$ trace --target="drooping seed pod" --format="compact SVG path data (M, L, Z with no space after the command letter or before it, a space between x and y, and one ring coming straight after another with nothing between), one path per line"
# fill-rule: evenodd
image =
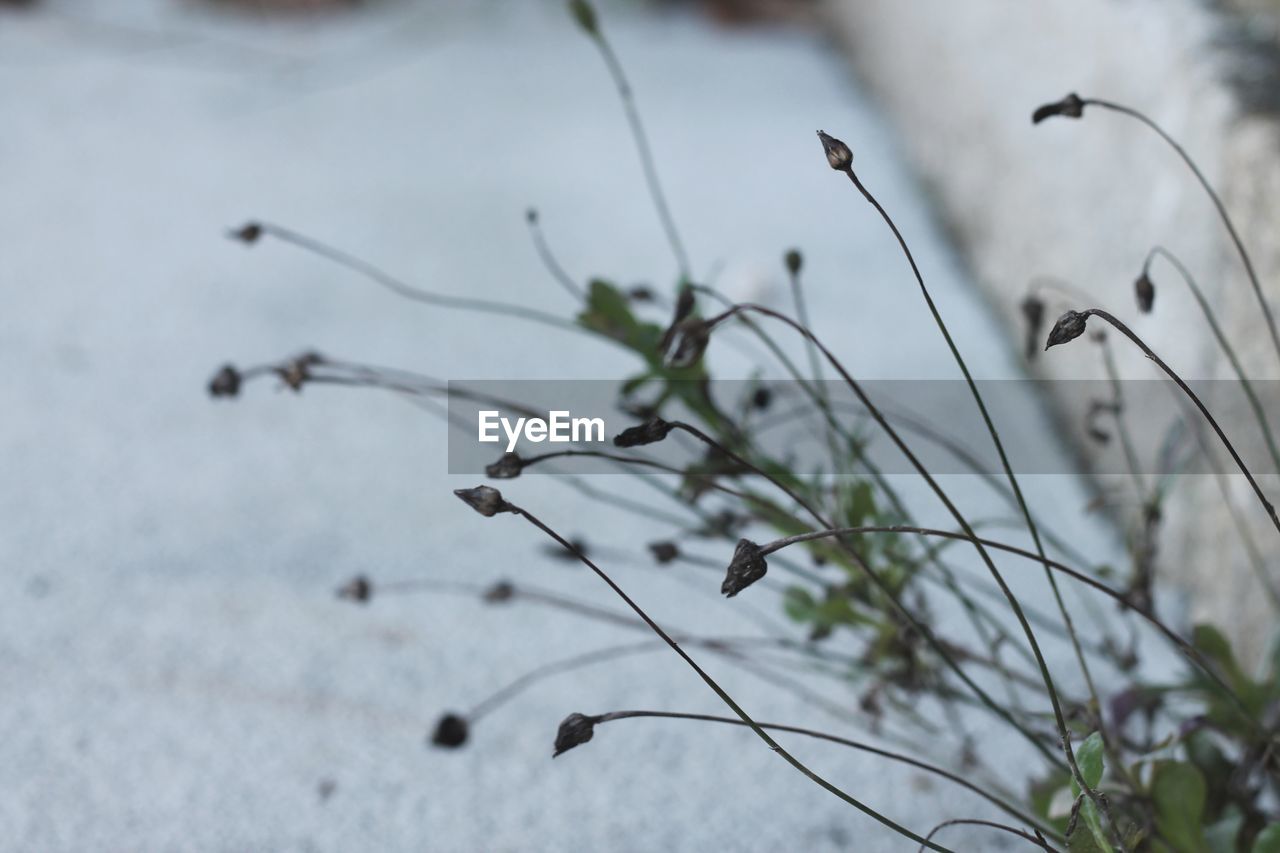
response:
M517 453L507 452L497 461L486 466L485 470L486 476L496 479L513 479L521 475L525 463Z
M453 749L458 748L466 743L469 733L469 726L467 720L462 716L452 713L446 713L439 720L431 738L431 743L436 746Z
M208 384L208 393L215 398L234 398L238 396L242 382L242 377L238 370L231 364L225 364L213 377Z
M1135 293L1136 299L1139 309L1142 313L1149 313L1152 311L1155 295L1154 285L1145 270L1135 281Z
M651 542L648 547L656 562L661 565L664 565L674 561L679 557L679 548L675 543L668 541Z
M848 146L842 141L827 134L823 130L818 130L817 134L821 142L829 164L831 168L840 171L851 171L853 155Z
M1086 329L1087 317L1086 313L1068 310L1056 322L1047 339L1045 349L1070 342L1084 333Z
M229 232L228 236L247 245L253 245L259 240L263 232L263 228L259 223L253 222L249 222L239 228Z
M575 21L582 30L589 35L594 36L598 35L598 21L596 13L592 5L586 0L569 0L568 7L571 14Z
M790 249L785 253L784 258L785 266L789 274L793 276L797 275L801 272L803 265L803 257L801 253L798 249Z
M373 590L372 582L364 575L357 575L337 590L337 594L339 598L362 604L366 603L370 600Z
M515 594L515 588L511 582L505 580L501 580L496 582L484 592L483 597L484 602L491 604L504 603L512 599Z
M709 345L711 328L710 324L700 318L690 318L681 322L676 326L664 360L667 367L679 369L691 367L701 359Z
M590 741L593 737L596 718L586 716L579 713L572 713L563 720L558 729L554 747L553 758L557 757L567 751Z
M767 564L759 546L755 543L744 538L739 540L722 584L721 591L726 597L733 597L763 577L767 572Z
M642 424L625 429L613 438L613 443L616 447L625 448L643 446L664 440L673 428L672 424L660 418L654 417Z
M1055 116L1060 116L1072 118L1080 118L1083 114L1084 102L1076 93L1072 92L1056 102L1042 105L1035 110L1032 117L1033 124L1038 124L1048 118Z
M508 512L514 512L514 508L506 501L498 490L488 486L483 485L468 489L460 489L454 490L454 494L482 515L486 517L491 517L499 513Z

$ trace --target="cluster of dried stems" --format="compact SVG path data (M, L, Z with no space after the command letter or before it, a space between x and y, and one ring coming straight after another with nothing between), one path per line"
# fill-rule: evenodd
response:
M690 421L658 412L616 436L612 452L583 447L535 456L508 453L487 468L491 479L512 479L548 459L599 458L656 488L681 509L670 514L567 475L563 480L591 498L673 523L673 539L648 545L658 565L717 566L688 545L697 538L736 540L720 589L729 598L753 587L781 594L811 629L806 639L757 609L748 609L762 633L743 637L707 636L658 624L601 566L586 543L567 540L537 515L486 484L454 493L482 516L513 515L543 532L564 555L590 568L627 607L616 611L518 581L481 585L432 580L377 582L359 576L339 592L354 601L414 590L479 597L492 605L521 601L657 636L598 649L540 665L463 712L445 713L429 738L438 747L460 747L480 720L543 678L665 647L680 657L732 712L731 717L645 709L568 715L554 738L555 756L589 741L601 724L640 717L744 726L812 782L924 849L949 850L936 838L948 827L967 826L1006 833L1046 850L1185 849L1160 799L1162 781L1141 768L1171 748L1156 737L1157 724L1211 726L1234 747L1233 804L1240 814L1236 848L1264 836L1275 819L1277 704L1260 702L1219 647L1181 633L1156 614L1151 593L1163 490L1143 482L1124 420L1121 392L1091 409L1090 434L1109 440L1096 418L1112 417L1132 466L1139 507L1128 586L1119 589L1033 513L977 385L898 226L858 175L849 146L824 132L817 133L830 168L844 175L889 228L965 381L1001 463L1002 477L989 474L941 431L881 410L809 323L801 283L803 257L795 250L784 255L797 317L763 305L733 303L709 285L693 281L688 255L664 194L630 85L591 5L573 0L569 12L600 51L625 111L648 188L679 272L676 296L670 305L645 287L623 294L598 281L585 287L559 265L532 210L527 219L535 246L552 277L583 307L576 323L537 309L421 290L346 252L278 225L251 222L231 235L248 245L270 237L324 257L406 298L437 307L483 312L610 338L649 360L654 377L680 390ZM702 364L713 337L733 326L755 337L802 390L830 446L829 475L855 472L879 505L848 524L848 478L800 477L766 456L752 434L764 425L731 417L710 397ZM807 766L774 738L777 733L812 738L919 769L968 791L1010 819L948 818L924 833L905 827ZM314 352L246 369L225 365L209 384L213 396L236 397L246 382L272 375L294 391L318 383L388 390L448 418L445 382L421 374L338 360ZM964 734L912 710L920 696L992 715L1039 754L1055 790L1071 792L1066 815L1041 807L999 779ZM876 734L876 743L810 728L758 721L695 659L694 653L713 656L848 722L862 721ZM977 532L980 521L966 515L913 449L922 437L948 447L1005 498L1032 541L1030 549ZM863 417L894 444L954 521L954 530L917 524L892 486L864 454L865 442L825 387L824 370L834 374L857 400ZM1047 333L1046 350L1082 336L1091 317L1110 325L1154 362L1214 434L1280 534L1276 511L1219 421L1181 377L1124 322L1102 308L1080 306L1063 314ZM1187 719L1136 673L1135 651L1113 635L1139 625L1184 656L1209 711ZM1280 336L1252 264L1224 207L1188 154L1153 121L1127 106L1071 95L1035 111L1034 122L1054 116L1080 118L1089 106L1117 112L1144 122L1175 149L1210 196L1238 252L1280 357ZM1246 392L1274 462L1280 464L1267 415L1196 280L1170 250L1154 247L1134 286L1139 312L1154 308L1153 259L1170 262L1190 288ZM670 308L660 335L630 337L596 315L601 287L636 308ZM1041 566L1056 612L1037 612L1015 595L995 554ZM633 449L664 441L675 432L693 438L717 464L685 468L654 462ZM1023 303L1030 358L1044 334L1046 290L1078 299L1068 286L1040 280ZM954 598L970 629L965 635L939 630L918 587L924 584ZM1083 690L1072 696L1053 674L1041 646L1045 636L1070 644ZM864 688L856 707L828 697L791 673L799 662L814 676ZM1080 628L1058 580L1115 604L1115 616L1099 616L1092 598L1079 599L1096 624ZM942 758L915 755L920 738L892 730L897 724L938 744L956 737L964 766L950 769ZM992 582L966 577L944 559L944 546L972 546ZM1280 601L1239 507L1231 506L1266 594ZM798 336L808 353L807 372L789 359L768 324ZM825 639L843 630L868 643L863 655L833 651ZM794 532L761 544L739 535L747 526ZM770 561L786 571L794 585L780 588L767 575ZM762 387L745 406L756 413L773 405ZM518 413L534 414L519 401L479 398ZM1109 695L1102 689L1120 678L1133 679L1129 688ZM1106 336L1094 336L1103 344L1109 374L1116 379ZM806 551L810 560L788 559L781 551ZM705 300L721 309L704 317ZM1145 714L1147 734L1134 731Z

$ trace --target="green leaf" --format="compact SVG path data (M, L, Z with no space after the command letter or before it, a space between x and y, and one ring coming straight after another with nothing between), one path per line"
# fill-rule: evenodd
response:
M1156 821L1160 834L1180 853L1205 853L1209 850L1202 823L1207 790L1203 775L1194 765L1186 762L1165 761L1156 763L1151 788L1151 794L1156 810Z
M1252 853L1280 853L1280 823L1273 823L1266 826L1257 836L1252 847Z
M1094 789L1099 785L1104 771L1104 744L1100 733L1095 731L1087 738L1075 752L1076 760L1082 777L1089 788ZM1073 778L1073 794L1081 793Z
M783 603L784 610L789 617L796 622L805 623L813 620L816 614L817 602L807 590L798 586L792 586L786 590Z

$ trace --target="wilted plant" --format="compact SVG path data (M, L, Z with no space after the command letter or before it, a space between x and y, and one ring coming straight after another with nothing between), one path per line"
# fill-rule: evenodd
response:
M632 90L589 2L571 0L570 16L599 49L624 106L647 184L678 269L670 306L650 289L626 291L600 278L581 284L557 262L533 210L526 217L537 252L553 278L582 305L572 322L541 310L421 290L346 252L277 225L252 222L231 234L247 245L276 238L341 265L402 296L439 308L483 311L600 337L635 354L643 371L622 384L620 403L638 422L614 436L612 451L581 447L533 456L507 452L485 469L493 480L514 480L545 460L601 459L631 477L656 472L666 497L679 507L668 539L647 544L648 558L661 566L706 564L691 542L725 542L720 589L734 607L779 590L771 565L786 573L781 608L805 633L797 637L761 619L764 633L750 637L710 637L662 626L633 600L583 543L569 539L488 484L455 491L459 499L486 518L514 516L544 532L561 554L590 568L628 609L614 611L520 583L456 584L428 579L387 583L358 577L338 590L341 597L364 604L414 590L472 595L495 607L527 602L657 636L546 662L465 711L442 714L427 738L445 749L465 746L477 722L541 679L629 654L669 648L691 667L734 715L722 717L667 709L569 714L554 735L553 756L588 744L602 724L639 716L743 726L817 785L924 849L948 850L936 839L953 825L1000 831L1045 850L1280 851L1280 654L1259 678L1245 674L1219 630L1203 624L1185 634L1155 613L1151 591L1162 490L1143 484L1124 426L1122 397L1095 401L1088 426L1100 442L1111 438L1101 419L1112 418L1135 476L1143 544L1132 548L1130 584L1122 590L1108 582L1115 570L1091 564L1030 509L999 432L901 231L855 171L852 148L822 130L817 133L829 166L844 174L890 229L961 372L999 458L1002 477L990 474L942 429L879 408L808 321L801 284L803 257L797 249L783 255L797 317L757 303L735 303L692 277L686 251L661 187ZM813 772L772 737L774 732L810 737L918 768L973 793L1002 814L946 817L928 831L902 826L844 787ZM757 415L777 405L767 387L757 387L728 404L715 396L704 354L731 325L752 335L795 383L827 439L824 470L804 474L768 451ZM882 722L891 718L928 735L901 751L817 729L756 721L685 648L738 667L885 738ZM430 406L448 387L431 377L306 353L277 363L219 369L208 386L213 397L238 397L248 383L271 375L294 391L323 384L382 389ZM920 438L937 443L989 481L1031 536L1030 550L978 531L983 522L964 513L913 448ZM1033 784L1021 796L1011 790L1023 780L1000 779L956 727L936 726L915 709L926 696L949 714L960 707L991 716L1041 756ZM889 439L954 519L955 530L920 526L867 452L867 436L821 380L832 372L857 401L856 414ZM1046 349L1080 338L1094 316L1114 328L1163 370L1235 462L1280 533L1280 519L1219 421L1187 384L1124 321L1097 307L1066 311L1047 333ZM1279 465L1267 417L1193 278L1170 252L1155 249L1133 289L1141 314L1157 305L1150 260L1164 256L1185 278L1254 404L1256 418ZM1035 111L1036 122L1054 115L1079 118L1093 105L1143 120L1174 146L1214 200L1261 301L1258 279L1223 206L1187 154L1153 122L1128 107L1073 95ZM1152 682L1117 636L1140 626L1185 658L1186 673L1174 681ZM1057 611L1043 614L1019 599L1004 576L1039 563ZM1058 577L1116 606L1089 629L1077 627ZM692 440L706 455L682 467L657 462L638 451L675 436ZM812 663L812 678L832 678L856 692L848 702L831 702L773 661ZM1045 640L1070 644L1084 689L1063 688L1041 650ZM1045 338L1046 300L1034 291L1022 304L1030 352ZM957 570L945 557L949 546L974 548L994 586ZM767 329L775 324L802 340L810 362L802 373ZM936 621L931 605L953 600L968 627ZM625 497L571 480L584 494L634 510ZM825 640L837 632L853 637L860 653L835 652ZM671 311L664 323L645 317L654 308ZM965 766L944 766L957 750ZM642 387L657 391L643 401L634 395ZM1260 303L1274 338L1270 306ZM518 400L499 404L527 412Z

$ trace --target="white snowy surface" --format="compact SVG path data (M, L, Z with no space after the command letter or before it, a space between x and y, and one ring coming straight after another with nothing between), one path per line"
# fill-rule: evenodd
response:
M480 519L449 493L478 479L447 477L444 425L420 411L379 393L310 388L300 398L259 383L232 404L209 401L203 385L217 364L272 359L305 349L452 378L617 378L635 365L593 338L405 303L341 270L271 240L249 251L222 238L224 228L258 216L334 242L428 288L521 302L569 315L574 306L537 263L522 216L537 204L550 239L571 272L667 287L674 274L610 84L594 52L554 3L389 3L301 22L221 13L180 0L119 0L110 4L49 1L33 12L0 12L0 520L0 849L52 851L377 851L898 850L912 847L808 782L743 730L631 720L601 728L592 744L551 762L553 732L565 713L631 707L725 712L671 653L659 651L549 680L481 722L466 750L434 751L423 742L442 710L461 710L532 665L636 636L527 605L500 608L430 594L379 599L364 608L335 600L331 590L350 576L528 581L613 607L608 590L582 568L547 558L541 534L510 517ZM608 9L607 24L636 87L676 216L700 272L725 261L721 285L732 294L788 306L779 257L792 244L805 249L814 326L864 378L956 375L888 231L823 160L812 131L819 126L850 141L864 175L905 230L970 361L982 376L1016 376L1009 349L964 281L882 124L820 41L796 33L720 31L691 16L653 16L631 6ZM600 545L604 562L664 624L709 635L751 633L736 604L778 608L762 588L725 603L708 573L701 595L647 567L642 547L668 529L593 503L551 477L524 477L504 490L555 526ZM846 789L922 833L946 817L991 815L976 798L871 757L787 737L783 743ZM700 654L759 719L839 728L827 715ZM1074 541L1093 531L1076 511L1086 501L1079 482L1060 476L1028 484ZM1001 731L990 758L1025 771L1026 754ZM749 366L729 347L712 347L718 372L744 376ZM911 490L925 520L945 521L917 487ZM597 488L634 488L629 480L594 477ZM1020 586L1045 603L1036 571ZM701 553L727 559L729 545L706 544ZM852 706L852 693L817 683Z

